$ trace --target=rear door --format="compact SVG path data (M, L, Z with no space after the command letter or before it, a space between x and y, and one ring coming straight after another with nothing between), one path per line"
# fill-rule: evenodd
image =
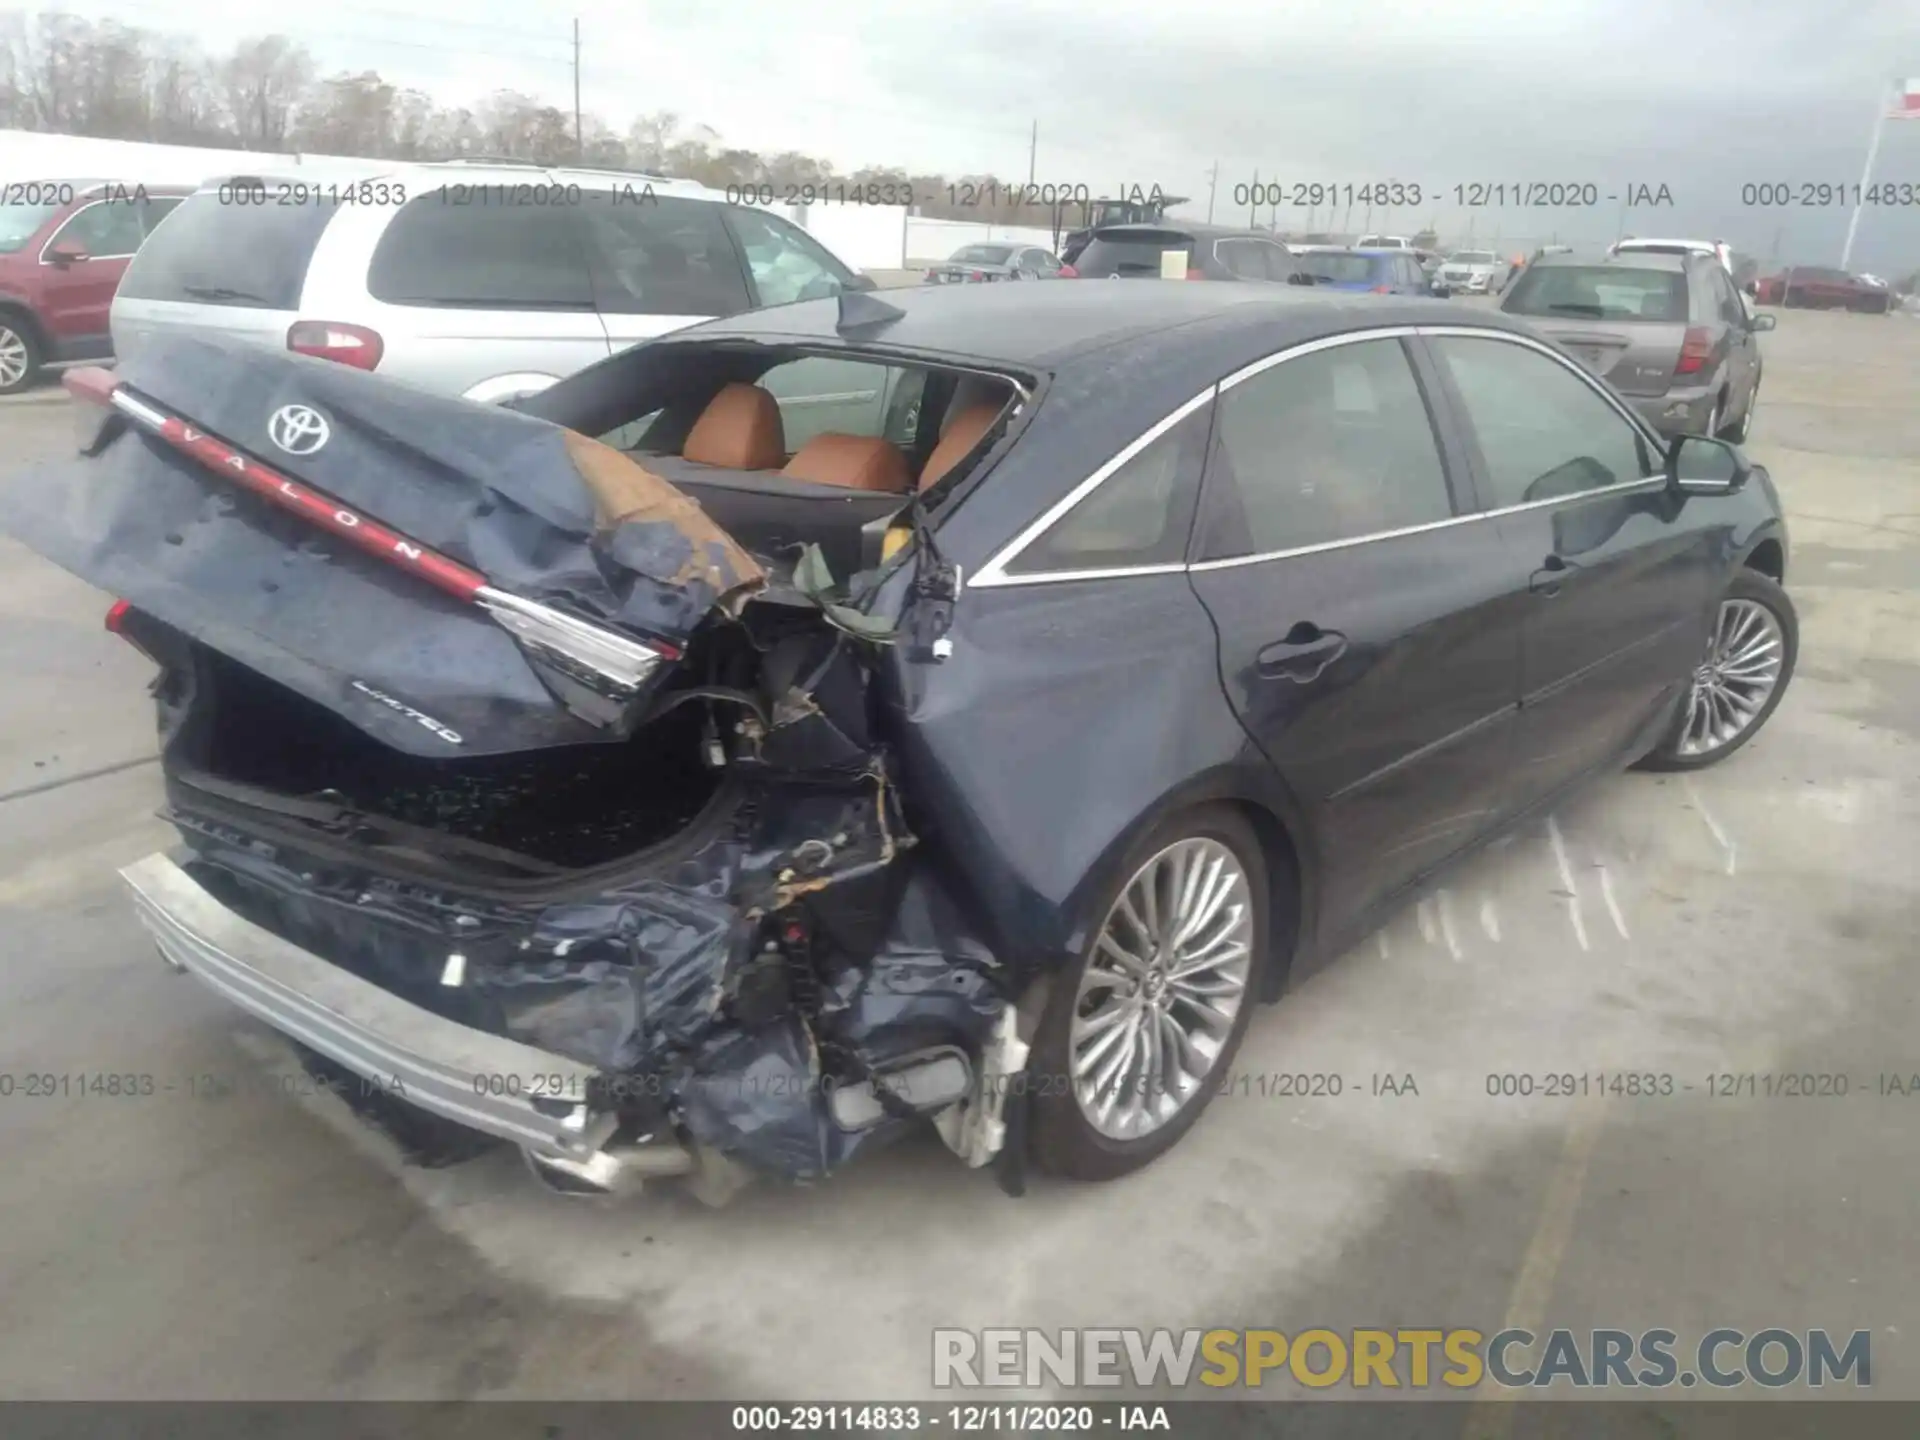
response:
M1659 453L1640 426L1576 366L1520 337L1481 333L1436 333L1426 339L1450 397L1459 405L1481 506L1506 544L1515 582L1526 590L1519 724L1511 749L1520 801L1536 800L1617 753L1632 731L1686 679L1704 648L1715 562L1707 536L1658 474Z
M1729 396L1724 413L1729 418L1743 414L1758 370L1759 357L1757 337L1750 328L1747 310L1727 271L1715 260L1692 267L1693 282L1707 297L1716 334L1716 349L1724 353L1724 383Z
M1333 927L1428 869L1495 823L1506 808L1505 766L1515 717L1524 581L1516 586L1494 527L1461 519L1468 502L1460 454L1437 437L1426 391L1402 339L1355 336L1300 348L1228 381L1219 400L1191 574L1194 589L1216 623L1225 690L1249 733L1313 817L1313 841L1327 885L1323 913Z
M110 311L117 286L146 235L142 223L143 198L130 191L119 190L78 207L45 243L40 252L40 310L59 359L92 358L109 352ZM53 259L53 252L64 247L80 251L83 258L67 261Z

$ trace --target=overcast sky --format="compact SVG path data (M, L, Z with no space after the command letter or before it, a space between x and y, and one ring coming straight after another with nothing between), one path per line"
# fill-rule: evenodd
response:
M1920 76L1920 0L1550 0L1538 5L1391 0L1305 5L1255 0L975 0L903 6L888 0L585 0L554 10L496 0L409 0L293 7L254 0L67 0L66 9L192 35L216 51L243 35L279 30L305 42L326 70L371 68L453 105L506 86L572 105L571 15L582 22L582 104L621 131L635 114L669 109L746 148L819 153L846 170L868 163L1026 178L1031 124L1038 122L1036 179L1108 190L1133 183L1196 197L1183 213L1205 218L1210 169L1218 162L1215 219L1244 218L1233 188L1254 178L1355 184L1392 180L1422 186L1421 207L1372 214L1372 228L1409 231L1436 219L1448 239L1504 242L1611 240L1618 233L1722 236L1764 259L1836 262L1880 93L1895 77ZM1451 187L1478 181L1595 183L1604 198L1640 184L1671 191L1673 207L1623 211L1618 199L1588 210L1460 209ZM1853 267L1883 273L1920 268L1920 204L1863 215ZM1887 123L1874 177L1920 189L1920 120ZM1743 183L1847 187L1844 204L1743 207ZM1281 207L1281 225L1303 226L1307 212Z

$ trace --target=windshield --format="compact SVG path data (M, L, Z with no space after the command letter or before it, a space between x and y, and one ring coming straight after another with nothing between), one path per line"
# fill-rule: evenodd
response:
M60 208L57 203L33 204L21 202L0 205L0 254L15 253L25 247L35 234Z
M1012 252L1012 247L999 245L968 245L954 252L950 259L951 263L966 264L998 265L1006 263Z
M1299 268L1321 280L1332 283L1364 282L1372 278L1374 263L1373 257L1349 252L1309 252L1296 257Z
M1544 316L1561 316L1616 321L1684 322L1688 314L1685 276L1674 271L1608 266L1565 266L1538 267L1528 270L1514 286L1502 308L1511 313Z

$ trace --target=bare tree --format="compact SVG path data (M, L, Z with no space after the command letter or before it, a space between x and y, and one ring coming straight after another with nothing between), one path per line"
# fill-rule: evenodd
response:
M284 36L272 35L242 40L220 69L222 85L236 135L244 149L285 150L296 115L312 81L314 66L308 52Z
M397 153L396 128L397 91L373 71L336 75L314 88L301 105L292 136L300 148L332 155L382 157Z
M639 170L657 173L664 169L679 126L679 118L674 112L660 111L638 117L631 123L627 137L627 161Z

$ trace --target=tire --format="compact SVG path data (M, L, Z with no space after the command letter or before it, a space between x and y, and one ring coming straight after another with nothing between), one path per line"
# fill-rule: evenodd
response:
M1100 918L1085 954L1058 975L1037 1029L1028 1074L1032 1157L1038 1167L1060 1177L1086 1181L1110 1180L1142 1168L1174 1146L1195 1123L1228 1072L1256 1006L1269 953L1271 895L1263 848L1248 822L1228 806L1207 806L1167 818L1131 848L1091 913ZM1093 1016L1112 1010L1140 1014L1138 1002L1124 992L1121 972L1102 947L1110 927L1130 947L1140 944L1121 907L1143 897L1133 888L1151 866L1170 866L1169 854L1204 860L1224 852L1238 864L1241 917L1230 921L1234 893L1222 898L1224 933L1245 938L1245 966L1217 963L1206 974L1210 983L1227 983L1237 967L1242 984L1237 1005L1222 1035L1197 1024L1191 1033L1218 1047L1200 1074L1184 1070L1172 1082L1156 1085L1131 1053L1117 1076L1094 1082L1109 1095L1112 1122L1102 1127L1087 1112L1098 1107L1099 1093L1087 1095L1073 1071L1076 1015L1084 1009ZM1095 1071L1133 1046L1124 1020L1079 1039L1096 1057ZM1158 1023L1180 1027L1197 1015L1170 989ZM1177 1105L1131 1136L1121 1133L1130 1103L1140 1111ZM1208 925L1186 947L1190 952L1216 932ZM1117 1031L1123 1037L1100 1052L1100 1037ZM1171 1060L1177 1049L1163 1038L1161 1054ZM1182 1099L1173 1098L1178 1084L1192 1085Z
M43 358L37 336L32 326L15 314L0 312L0 396L20 393L35 385L39 381Z
M1711 696L1703 696L1703 674L1712 659L1699 666L1689 690L1681 699L1669 729L1655 748L1639 762L1637 768L1659 771L1693 771L1721 762L1751 740L1763 728L1788 688L1796 664L1798 639L1797 616L1790 598L1780 585L1755 570L1743 569L1731 580L1719 603L1709 644L1710 658L1717 649L1733 618L1752 611L1735 609L1729 616L1729 607L1758 607L1772 619L1778 664L1769 688L1736 730L1703 747L1688 744L1699 719L1713 720L1718 711L1702 717L1699 706ZM1721 692L1751 699L1751 686L1722 682ZM1712 740L1711 731L1699 738Z
M1730 428L1724 437L1733 443L1744 445L1750 437L1754 415L1757 406L1763 374L1756 376L1746 407L1738 426Z

